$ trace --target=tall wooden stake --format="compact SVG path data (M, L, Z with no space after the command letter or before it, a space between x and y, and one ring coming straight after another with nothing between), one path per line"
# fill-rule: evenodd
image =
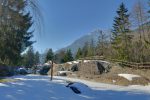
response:
M53 78L53 61L52 59L51 71L51 82Z

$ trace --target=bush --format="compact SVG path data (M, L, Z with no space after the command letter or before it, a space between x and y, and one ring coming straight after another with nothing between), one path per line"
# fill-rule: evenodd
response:
M17 72L18 72L18 74L24 75L28 74L27 70L24 68L19 68Z
M50 66L44 66L40 69L39 73L42 75L47 75L48 71L50 70Z
M10 76L14 75L14 71L12 67L4 65L5 64L0 64L0 76L4 77L5 76Z

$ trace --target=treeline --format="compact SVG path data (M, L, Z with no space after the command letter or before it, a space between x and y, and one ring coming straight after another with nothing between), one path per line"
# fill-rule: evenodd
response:
M36 53L32 46L30 46L26 52L21 55L21 57L19 65L23 67L30 68L32 68L36 66L41 64L48 63L50 61L54 61L54 63L63 63L71 61L75 60L74 59L73 55L70 49L66 50L68 51L61 50L61 51L57 53L53 53L55 52L50 48L51 49L46 50L44 54L40 54L37 50Z
M128 10L123 3L120 6L117 11L117 15L114 19L114 22L112 32L111 46L113 51L111 55L111 58L127 61L134 62L141 62L139 63L145 62L149 62L150 60L150 25L150 21L149 17L150 13L144 9L145 5L144 6L144 1L140 0L136 2L133 7L133 9L129 14Z
M20 64L19 65L23 66L21 67L31 68L40 64L41 63L40 60L41 56L40 58L41 54L37 51L35 52L32 46L30 46L27 51L26 53L22 54L20 61Z
M91 43L86 42L83 48L79 48L76 55L76 59L81 58L93 56L103 56L106 58L119 60L133 62L141 62L139 63L146 62L150 62L150 18L149 20L150 11L147 11L143 8L145 7L143 1L138 0L135 4L134 3L133 10L130 12L129 12L124 3L121 3L116 12L116 16L114 17L114 21L111 32L111 36L108 37L108 35L104 34L102 31L98 30L99 31L99 35L97 45L95 46L93 42L93 40L91 40Z
M66 50L68 51L62 50L57 53L54 53L52 49L48 49L47 53L46 51L45 60L44 59L45 62L52 61L52 60L56 63L63 63L71 61L75 60L74 59L73 55L71 50L70 49Z
M103 56L104 58L120 60L124 61L141 63L146 62L150 62L150 14L150 10L148 11L144 8L149 8L150 4L149 6L150 0L146 7L145 2L141 0L138 0L134 5L132 8L133 9L129 12L124 3L121 3L116 12L116 17L115 15L114 19L110 34L107 34L101 30L96 30L97 33L99 33L99 37L98 35L96 42L95 39L91 39L91 41L90 42L86 42L84 46L82 48L78 48L78 50L75 55L76 56L72 55L71 50L65 51L61 51L56 54L54 54L52 55L54 56L49 58L54 58L54 61L58 63L64 63L62 62L72 61L73 59L77 59L82 58L96 56Z

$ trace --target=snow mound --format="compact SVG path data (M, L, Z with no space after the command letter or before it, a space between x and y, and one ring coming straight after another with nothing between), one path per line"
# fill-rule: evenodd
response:
M118 74L118 76L123 77L130 81L132 81L132 79L138 77L142 77L138 75L128 74Z

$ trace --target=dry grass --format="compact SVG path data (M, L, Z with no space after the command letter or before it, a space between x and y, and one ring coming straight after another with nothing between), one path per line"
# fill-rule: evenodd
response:
M0 78L0 83L13 82L19 81L15 79L10 79Z
M127 86L130 85L144 85L144 86L149 84L150 82L150 70L146 70L142 69L144 70L139 69L135 69L118 67L114 65L111 69L109 73L105 73L100 75L96 75L88 73L84 73L79 71L75 73L78 78L87 80L99 82L112 84L119 85ZM134 80L130 81L128 80L122 77L121 77L117 75L122 73L127 74L132 74L139 75L142 77L134 78L132 79ZM72 77L74 76L69 76Z

